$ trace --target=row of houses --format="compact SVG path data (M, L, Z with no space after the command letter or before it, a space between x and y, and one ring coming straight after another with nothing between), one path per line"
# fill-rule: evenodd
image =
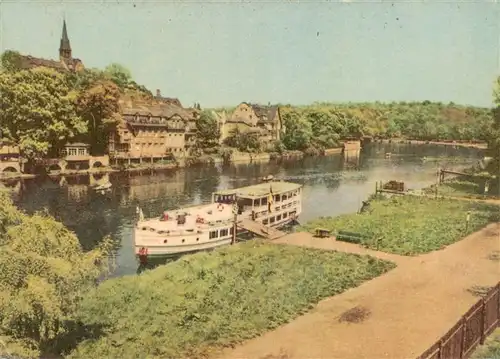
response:
M48 159L47 165L62 171L68 169L75 170L116 164L153 163L171 159L182 160L189 156L194 145L197 125L200 114L200 109L184 107L177 98L163 97L159 89L152 98L124 94L120 100L120 109L122 121L109 138L108 155L96 157L90 155L88 145L83 143L70 143L60 152L60 158ZM279 106L264 106L243 102L231 113L214 113L220 130L219 144L236 131L242 133L254 133L264 142L279 140L283 129ZM24 70L42 66L52 68L58 71L81 71L86 68L81 60L73 57L66 22L64 20L59 49L59 60L51 60L22 55L19 64ZM24 171L22 160L17 160L18 164L14 165L13 157L19 157L19 151L10 145L0 147L0 171Z

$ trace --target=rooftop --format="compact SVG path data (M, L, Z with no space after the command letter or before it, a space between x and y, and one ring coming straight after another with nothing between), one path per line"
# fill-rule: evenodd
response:
M272 182L264 183L235 189L231 189L223 190L215 192L215 194L223 195L227 195L236 193L237 196L246 197L261 197L269 194L271 189L274 194L278 194L291 191L298 189L303 185L290 182L278 181Z

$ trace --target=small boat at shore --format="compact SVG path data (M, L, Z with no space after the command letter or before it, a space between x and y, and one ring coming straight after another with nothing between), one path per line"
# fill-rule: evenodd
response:
M109 182L108 182L101 185L94 186L93 189L98 192L110 190L112 186L113 185Z
M137 208L139 218L134 229L135 255L140 256L147 252L147 257L165 257L178 255L216 248L233 242L234 227L239 228L236 233L246 231L242 222L251 221L265 233L266 228L272 227L279 228L296 221L301 212L302 185L294 183L281 181L264 183L246 187L218 191L212 194L212 203L182 208L165 212L157 218L145 219L142 210Z

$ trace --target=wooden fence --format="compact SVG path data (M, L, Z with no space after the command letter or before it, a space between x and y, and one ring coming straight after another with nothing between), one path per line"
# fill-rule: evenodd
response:
M466 314L438 341L421 355L417 359L461 359L468 358L477 346L484 343L484 339L496 329L500 322L500 282L495 286L486 295L470 308Z

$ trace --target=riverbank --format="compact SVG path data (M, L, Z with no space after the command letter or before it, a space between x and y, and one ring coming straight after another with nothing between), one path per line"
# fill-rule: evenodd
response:
M459 141L450 140L436 141L426 141L410 139L398 138L394 138L390 139L372 139L371 142L376 143L388 143L410 144L417 145L427 145L431 144L436 145L443 145L448 146L463 147L480 149L482 150L487 149L488 145L483 142Z
M154 164L136 165L128 167L115 167L117 166L95 168L84 170L67 170L63 172L59 171L53 171L47 174L51 177L85 175L93 175L126 172L157 171L170 170L188 167L203 164L219 164L226 163L235 164L261 162L267 162L275 160L300 159L306 156L304 152L300 151L286 151L282 153L249 153L236 151L227 159L219 155L202 155L200 158L183 160L175 163L161 164ZM0 181L4 181L22 179L29 179L42 176L38 174L26 174L14 172L0 173ZM343 153L344 149L341 147L338 148L326 149L321 156L325 156Z

